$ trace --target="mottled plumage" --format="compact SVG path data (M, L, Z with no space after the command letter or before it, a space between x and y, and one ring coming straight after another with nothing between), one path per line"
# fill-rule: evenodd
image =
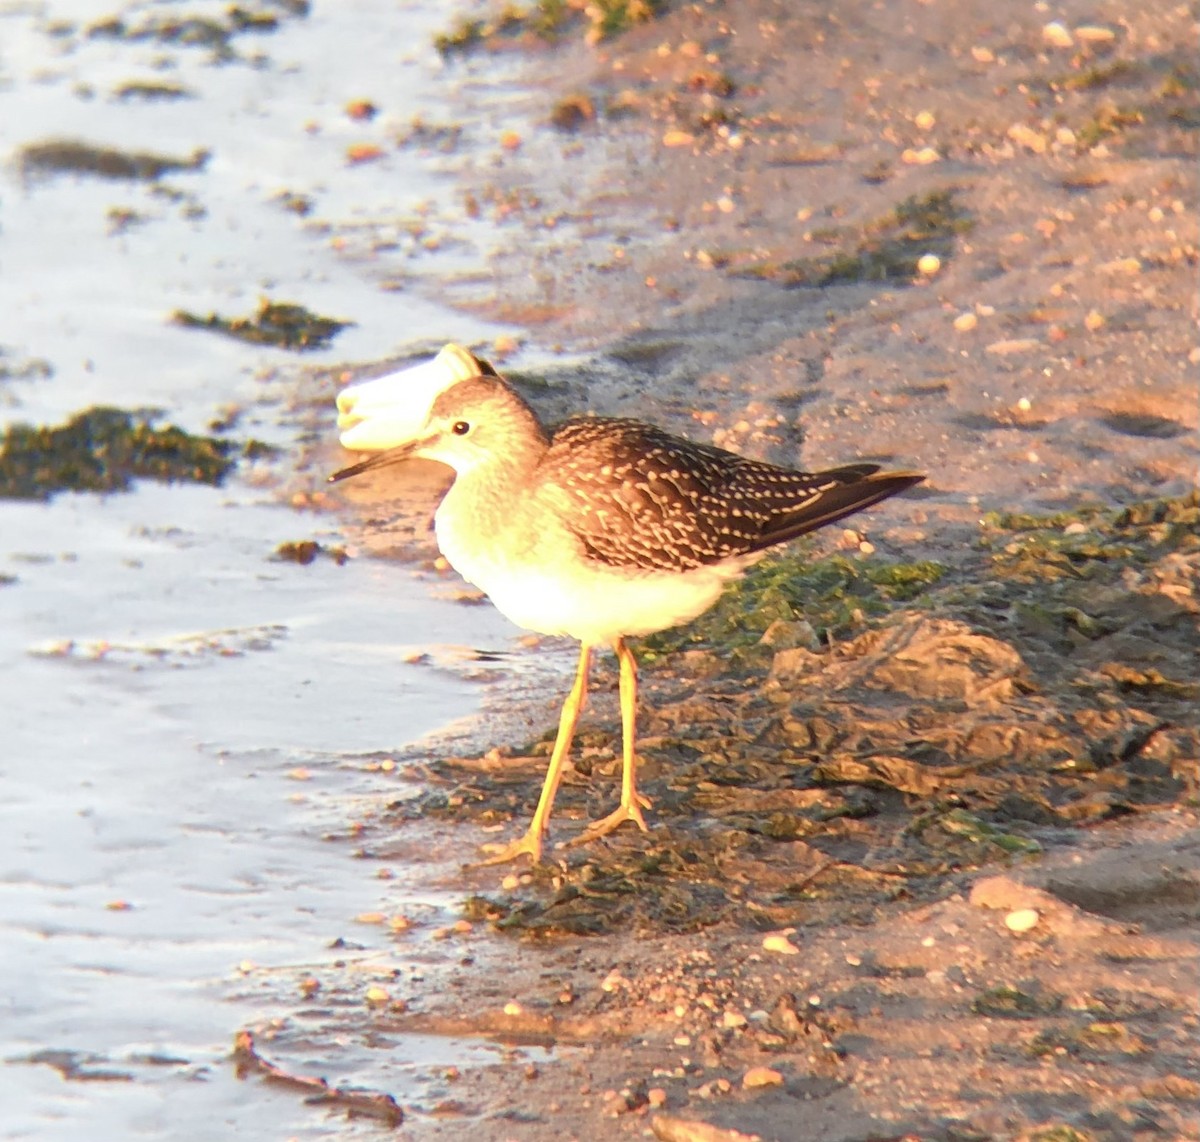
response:
M886 494L883 484L865 482L879 467L863 463L814 474L790 470L746 458L715 447L693 443L637 420L583 417L567 420L555 432L537 471L541 480L556 483L569 492L576 509L567 525L584 543L590 556L612 566L652 570L687 570L755 552L794 538Z
M482 362L480 376L458 381L438 396L417 439L335 474L333 480L418 455L452 466L457 476L434 517L439 545L448 561L517 624L545 633L573 635L583 643L575 683L565 704L541 797L527 834L498 852L497 862L528 854L538 861L554 796L585 695L591 647L611 642L620 662L623 745L622 794L617 811L586 829L580 839L590 840L631 819L645 830L641 809L649 803L637 792L634 741L637 666L624 638L662 630L695 617L713 604L726 584L773 547L893 495L924 478L913 472L880 473L874 464L853 464L814 474L785 469L680 438L637 420L582 417L568 420L549 435L526 403Z

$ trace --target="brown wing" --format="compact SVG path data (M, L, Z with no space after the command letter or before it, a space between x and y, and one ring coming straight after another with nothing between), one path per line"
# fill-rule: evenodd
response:
M916 473L879 473L877 464L856 464L817 473L799 472L748 459L714 447L695 444L633 419L575 418L557 428L539 472L566 492L574 509L567 524L592 558L612 566L652 570L687 570L780 544L861 509L922 480Z

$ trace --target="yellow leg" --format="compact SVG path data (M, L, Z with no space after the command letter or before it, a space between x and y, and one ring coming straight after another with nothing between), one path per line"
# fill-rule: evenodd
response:
M623 736L623 764L621 797L619 807L608 816L591 824L578 836L561 847L569 847L585 843L610 833L627 820L635 822L643 832L649 831L641 810L650 807L649 799L638 793L636 786L636 758L635 753L637 686L637 666L635 657L622 638L618 638L613 645L619 662L620 678L619 686Z
M530 827L521 838L505 845L489 844L483 846L484 851L492 855L480 863L484 866L505 863L528 853L534 863L540 862L544 838L553 804L562 776L562 769L570 748L578 718L586 700L591 648L586 642L581 648L575 681L562 707L559 726L549 765L536 809Z

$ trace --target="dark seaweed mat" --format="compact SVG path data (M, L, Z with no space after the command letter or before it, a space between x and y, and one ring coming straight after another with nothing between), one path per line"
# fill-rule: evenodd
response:
M0 497L48 500L54 493L65 490L106 492L127 490L135 478L219 484L235 463L239 451L252 456L270 451L267 446L252 441L244 445L229 440L193 435L173 425L155 426L156 414L98 406L80 413L63 425L50 427L15 424L6 430L0 450Z
M242 341L298 351L309 351L326 347L341 330L353 323L317 315L297 304L263 300L253 318L231 318L212 313L203 316L180 310L175 312L172 319L178 324L188 327L211 330Z
M140 180L153 181L175 172L203 170L209 158L209 153L202 150L185 159L149 152L128 151L73 139L55 139L29 144L20 150L19 159L24 175L46 177L64 174L84 175L117 180Z
M867 623L874 626L830 655L759 647L755 633L779 618L786 559L741 583L715 611L673 635L687 651L645 671L640 746L642 787L654 801L648 836L629 827L579 850L550 849L528 888L471 897L466 913L522 935L597 934L628 926L645 932L694 930L723 920L759 929L870 918L880 903L944 894L947 878L993 863L1035 859L1042 842L1068 843L1072 829L1197 797L1197 615L1156 588L1200 557L1200 505L1195 494L1112 512L1098 509L1052 517L992 517L969 564ZM534 809L545 757L504 762L438 761L413 774L428 784L415 798L394 804L385 822L429 816L523 829ZM1002 663L1006 654L1021 665L1001 692L942 694L935 671L901 695L878 684L868 667L881 642L898 628L928 634L948 629L951 650L967 652L976 639ZM613 725L581 734L551 822L555 841L612 808L619 782L619 729ZM845 587L861 592L872 574L845 579L824 604L840 616ZM729 654L731 611L747 617L740 654ZM883 597L913 575L875 573ZM810 563L797 571L822 583L831 571ZM823 621L811 598L801 615L818 627ZM977 664L983 676L995 665L984 654Z

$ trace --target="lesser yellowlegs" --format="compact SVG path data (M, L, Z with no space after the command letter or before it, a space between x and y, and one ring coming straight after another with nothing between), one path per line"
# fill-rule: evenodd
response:
M557 735L533 820L521 839L492 848L491 864L525 855L540 861L550 813L586 693L592 648L610 644L617 654L623 735L623 768L620 804L612 814L588 826L573 843L590 841L631 820L646 831L642 809L650 803L637 791L635 745L636 661L625 639L666 629L698 616L715 602L724 587L771 548L872 505L923 480L912 471L880 472L876 464L853 464L815 473L789 470L687 440L636 420L577 416L548 432L524 400L486 364L479 362L481 375L452 380L436 397L420 430L409 440L333 474L331 482L417 456L451 466L456 476L434 517L438 545L449 563L518 625L548 635L570 635L582 643L575 680L563 706Z

